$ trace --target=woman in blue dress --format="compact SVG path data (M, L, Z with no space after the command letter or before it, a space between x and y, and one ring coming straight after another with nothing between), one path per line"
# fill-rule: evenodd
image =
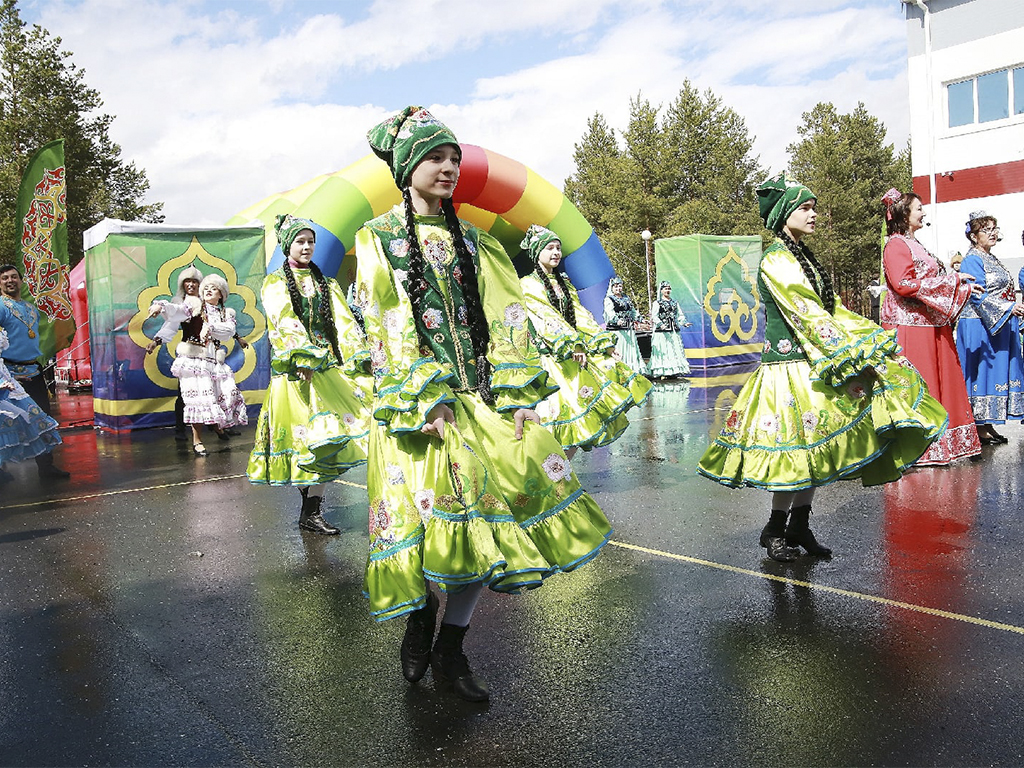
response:
M668 281L662 281L659 286L659 297L651 305L651 320L653 328L650 364L651 375L658 378L685 376L690 375L690 369L680 335L680 329L691 325L686 319L678 302L671 298L672 287Z
M984 292L974 294L960 316L957 328L957 347L979 436L983 446L1009 442L995 430L993 425L1005 423L1007 419L1024 417L1024 374L1020 338L1020 319L1024 314L1024 305L1016 299L1016 286L1010 273L991 251L1000 238L996 219L982 211L971 213L966 230L966 235L971 245L960 266L961 273L971 275Z

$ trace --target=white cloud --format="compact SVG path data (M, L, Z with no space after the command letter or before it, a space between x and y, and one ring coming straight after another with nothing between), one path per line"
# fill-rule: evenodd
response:
M297 19L293 28L272 27L261 17L274 3L254 4L244 14L197 0L56 0L37 7L26 2L21 13L60 37L116 119L110 132L128 158L147 170L153 200L162 200L170 223L217 224L266 197L347 165L366 154L365 131L393 108L394 92L413 92L408 79L420 75L423 96L464 141L485 146L524 162L557 186L573 171L572 151L595 110L603 113L614 128L625 128L630 98L640 94L658 104L674 99L684 78L713 91L746 119L764 163L780 169L802 113L824 100L847 112L860 100L890 128L890 139L902 146L908 131L904 27L889 1L808 3L785 0L770 7L750 0L718 4L648 0L519 0L513 5L471 1L377 0L359 18L345 10ZM524 40L524 60L542 62L529 67L511 61L502 75L477 80L470 93L451 93L431 77L434 62L450 62L454 50L467 70L499 67L490 48L513 37ZM347 83L370 76L385 84L374 104L344 103Z

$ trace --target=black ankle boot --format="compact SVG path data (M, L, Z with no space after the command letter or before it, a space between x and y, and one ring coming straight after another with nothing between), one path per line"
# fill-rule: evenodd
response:
M789 522L785 532L785 543L792 547L801 546L811 555L819 557L831 557L832 550L818 543L809 527L809 516L811 512L811 505L807 505L799 507L793 507Z
M410 682L418 682L424 675L429 665L436 624L436 616L439 605L438 597L429 589L425 606L409 614L405 633L401 647L401 660L403 676Z
M468 628L451 625L442 623L431 656L431 667L435 680L449 684L458 696L467 701L480 702L489 701L489 692L485 682L470 670L468 660L462 649L463 640Z
M302 494L303 500L298 524L300 529L324 535L340 535L340 529L332 526L326 522L322 515L321 508L322 497L309 495L303 489Z
M783 510L772 510L769 521L762 530L760 536L760 545L766 548L768 557L779 562L793 562L799 554L799 550L787 547L785 538L787 511Z

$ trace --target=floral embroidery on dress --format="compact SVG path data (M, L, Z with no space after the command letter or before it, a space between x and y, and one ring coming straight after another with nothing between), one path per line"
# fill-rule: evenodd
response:
M741 417L738 411L732 410L726 420L725 425L726 429L733 433L741 427Z
M357 422L356 417L351 413L345 413L342 417L342 421L346 426L350 427L354 426Z
M789 318L790 325L797 330L804 330L804 324L802 318L796 314L792 314Z
M384 349L384 345L382 340L377 340L369 350L370 355L371 365L375 373L384 371L387 367L387 354Z
M414 495L414 503L424 524L433 516L435 493L434 489L420 489Z
M301 294L306 298L311 298L316 295L317 289L312 276L306 275L297 283Z
M428 309L423 314L423 321L426 328L430 330L435 330L441 327L443 319L443 315L441 311L437 309Z
M446 263L448 256L448 252L444 242L436 238L428 238L423 243L423 257L436 269L441 269Z
M406 482L403 470L399 465L393 464L387 464L385 470L390 485L400 485Z
M789 354L793 350L793 346L792 342L788 339L780 339L777 345L778 349L781 354Z
M525 325L527 315L525 309L521 303L512 303L505 308L504 319L504 323L506 327L510 327L517 330L521 330Z
M770 340L766 339L765 340L763 350L764 354L770 352L772 347L771 342Z
M808 310L808 306L805 300L801 297L796 297L794 300L794 305L798 313L802 314L806 314Z
M837 345L840 335L837 328L828 321L823 321L816 326L816 332L825 344L832 346Z
M557 482L569 478L572 473L571 466L566 458L558 454L552 453L542 462L542 467L550 480Z
M383 327L390 333L394 333L401 330L401 323L398 310L396 309L389 309L384 312L382 320Z
M403 238L395 239L390 242L388 247L391 254L396 257L403 257L407 256L410 247L408 241Z
M852 380L847 387L847 393L854 399L860 399L866 396L867 390L863 383L857 380Z
M307 429L305 425L296 424L292 426L292 439L294 443L301 444L305 444L307 433Z
M460 285L462 284L462 280L463 274L461 269L457 264L452 271L453 279Z
M461 325L468 326L468 308L464 305L460 305L457 309L456 313L457 319Z
M470 254L475 256L477 253L477 249L475 244L469 238L463 237L464 241Z
M594 394L593 388L589 386L582 386L579 391L580 397L586 400L588 400L592 398Z
M801 415L802 422L805 432L812 433L818 425L818 416L812 411L806 411Z
M780 420L777 414L766 414L760 417L759 424L760 429L770 435L773 435L777 433L779 429Z

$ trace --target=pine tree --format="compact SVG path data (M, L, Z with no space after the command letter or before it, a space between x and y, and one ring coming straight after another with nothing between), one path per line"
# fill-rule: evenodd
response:
M162 203L143 203L149 184L144 171L121 159L121 148L108 137L113 116L96 112L104 105L99 93L85 84L85 73L71 62L72 53L61 50L61 40L37 25L28 28L20 17L16 0L0 0L0 262L14 262L16 255L15 207L20 181L29 157L42 145L59 138L64 138L67 187L69 261L73 265L82 259L82 233L105 217L156 222L162 221Z

